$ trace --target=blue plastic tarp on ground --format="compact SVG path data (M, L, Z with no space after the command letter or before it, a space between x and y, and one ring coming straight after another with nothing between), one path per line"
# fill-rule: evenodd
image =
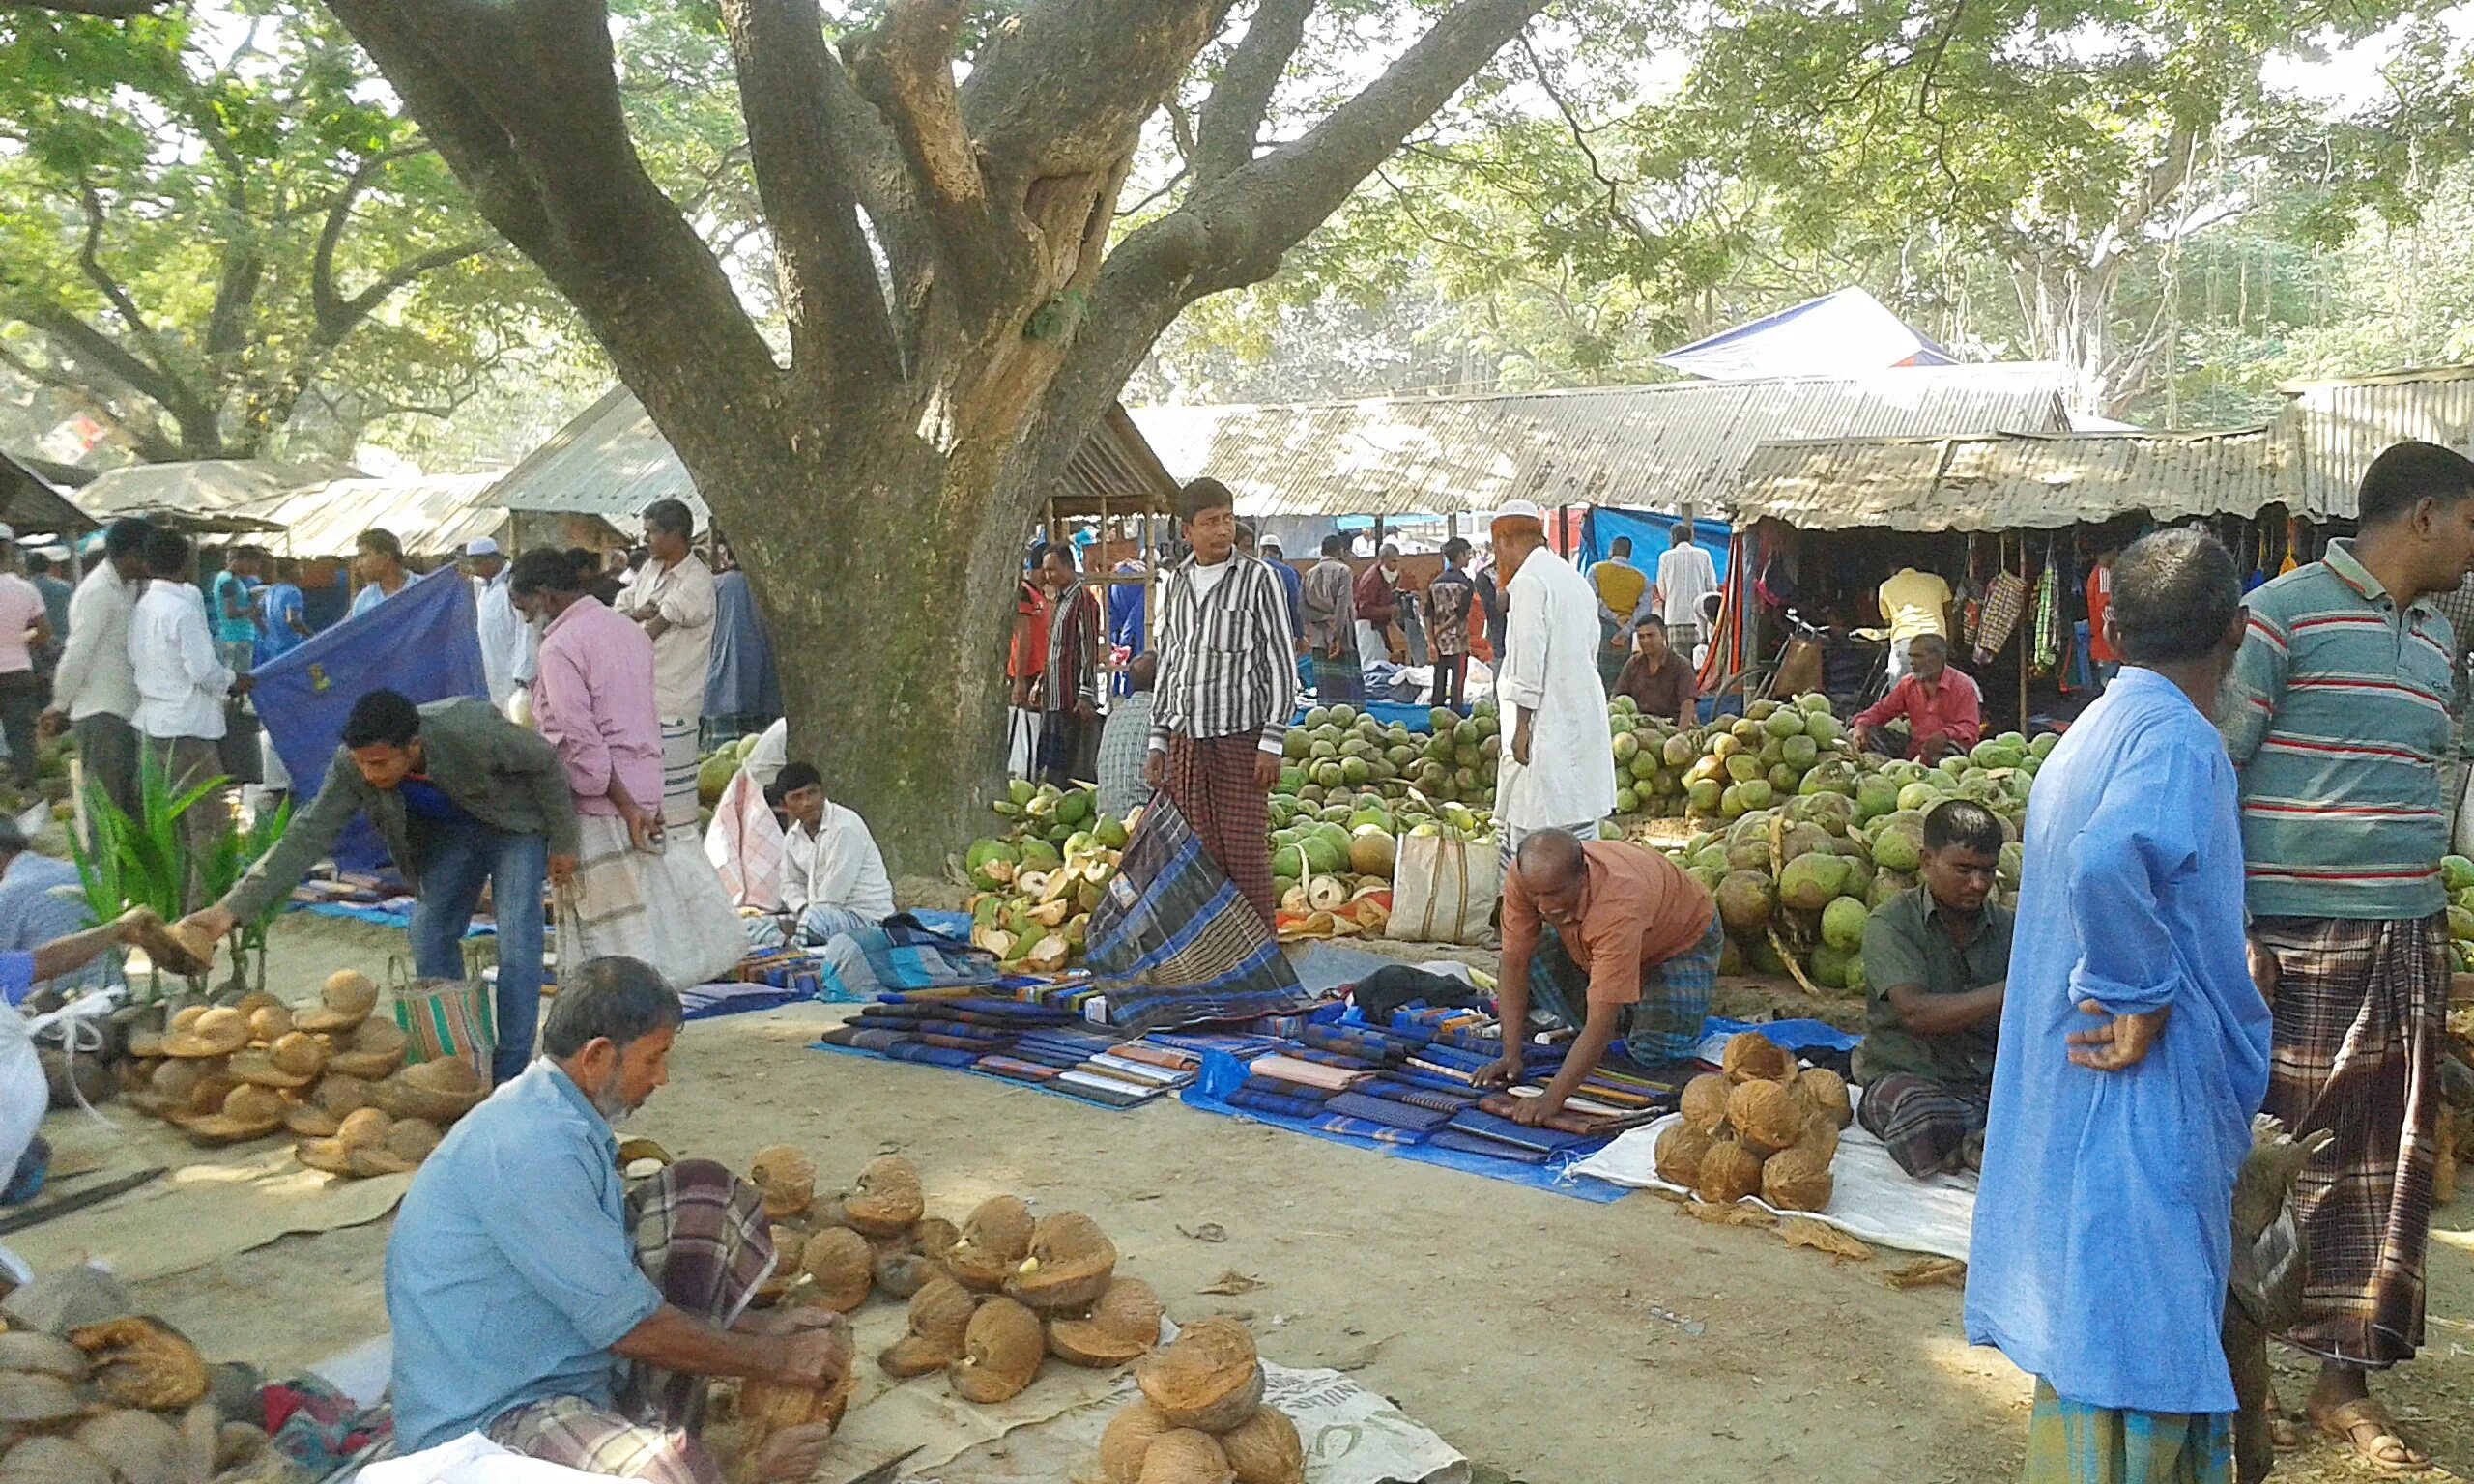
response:
M1672 514L1599 506L1589 509L1584 519L1577 564L1584 568L1604 558L1615 537L1629 536L1633 544L1632 562L1654 580L1657 558L1671 547L1671 532L1678 519ZM1693 527L1693 541L1711 555L1718 582L1723 585L1728 575L1732 527L1722 522L1698 518Z
M1430 733L1432 729L1432 708L1425 705L1369 699L1354 707L1363 715L1369 716L1386 728L1397 723L1415 733ZM1302 726L1305 715L1318 703L1301 699L1292 716L1291 726Z
M253 671L253 700L267 733L292 778L297 796L303 807L323 783L350 710L362 695L380 688L396 690L417 703L458 696L486 697L474 599L468 579L451 566L421 577L358 618L347 619ZM386 861L386 851L364 819L352 825L334 848L335 860L346 869L366 869Z

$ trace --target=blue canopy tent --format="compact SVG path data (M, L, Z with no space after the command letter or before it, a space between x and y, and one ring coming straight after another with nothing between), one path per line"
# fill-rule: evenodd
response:
M1677 515L1606 506L1592 506L1585 512L1577 556L1581 568L1604 559L1614 539L1622 535L1632 538L1634 563L1654 577L1657 557L1670 548ZM1691 539L1711 555L1718 581L1723 585L1728 577L1733 528L1725 522L1696 518Z

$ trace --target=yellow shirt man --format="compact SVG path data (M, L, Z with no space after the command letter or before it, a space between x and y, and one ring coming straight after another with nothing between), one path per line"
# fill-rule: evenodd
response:
M1925 633L1947 638L1946 617L1952 592L1942 578L1908 566L1883 583L1877 591L1880 608L1893 643L1905 643Z

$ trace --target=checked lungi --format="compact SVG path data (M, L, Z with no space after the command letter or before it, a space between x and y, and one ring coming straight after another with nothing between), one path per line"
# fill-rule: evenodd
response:
M639 1267L673 1305L722 1329L735 1324L777 1262L760 1194L717 1162L688 1159L668 1167L628 1192L625 1210ZM647 1480L659 1484L722 1484L723 1470L699 1439L706 1403L705 1379L623 1361L614 1406L605 1409L577 1396L555 1397L517 1408L490 1421L483 1430L492 1441L518 1453L590 1473Z
M1312 684L1318 703L1326 706L1343 703L1358 705L1365 701L1365 687L1362 658L1352 642L1338 655L1316 650L1312 655Z
M2294 1212L2308 1245L2302 1321L2282 1338L2314 1355L2360 1367L2382 1368L2410 1357L2424 1340L2424 1261L2433 1194L2439 1088L2436 1061L2450 978L2444 917L2399 921L2262 918L2254 933L2278 961L2270 1083L2265 1107L2299 1137L2319 1128L2334 1130L2337 1143L2303 1170L2293 1191Z
M663 783L660 817L670 828L700 829L700 802L698 788L700 721L696 719L664 719L659 722Z
M1693 947L1659 963L1642 967L1639 1001L1624 1008L1618 1026L1622 1044L1634 1060L1653 1068L1695 1056L1714 985L1717 963L1724 947L1723 922L1713 910L1709 929ZM1531 1005L1561 1026L1577 1031L1587 1023L1589 970L1568 954L1554 924L1541 921L1530 966Z
M2172 1413L2099 1408L2064 1400L2040 1379L2034 1390L2025 1471L2026 1484L2233 1484L2233 1418L2229 1413Z
M1269 863L1267 792L1256 784L1253 771L1261 744L1258 734L1247 733L1204 740L1171 734L1166 755L1165 790L1234 887L1256 909L1267 926L1275 926L1277 903Z
M1885 1074L1864 1088L1856 1116L1864 1128L1882 1140L1904 1172L1917 1179L1957 1169L1971 1135L1982 1135L1988 1121L1990 1087L1957 1086L1904 1072Z

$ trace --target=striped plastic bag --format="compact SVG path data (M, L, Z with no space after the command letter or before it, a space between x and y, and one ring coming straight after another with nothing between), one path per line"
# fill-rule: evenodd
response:
M422 980L393 985L389 990L390 1012L410 1042L407 1064L455 1057L473 1067L486 1084L491 1078L497 1041L494 993L487 982Z

